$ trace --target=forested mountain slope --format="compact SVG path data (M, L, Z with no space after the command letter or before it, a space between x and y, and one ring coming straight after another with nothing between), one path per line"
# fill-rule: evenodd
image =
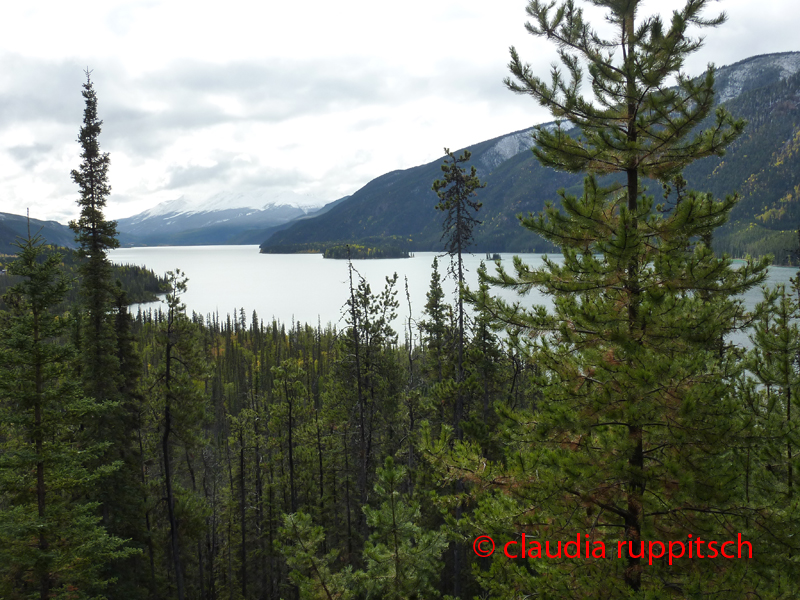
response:
M737 192L742 198L732 214L732 221L718 232L716 242L717 247L738 256L748 253L758 255L770 253L775 255L776 262L785 263L789 260L789 249L795 246L794 232L800 223L800 155L800 73L743 94L727 103L728 109L748 120L748 125L743 136L732 146L724 158L709 158L698 162L687 169L686 176L695 188L710 191L718 195Z
M778 262L786 262L793 240L790 230L798 224L798 169L800 85L800 53L783 53L755 57L718 69L716 79L717 96L733 114L749 122L743 137L731 146L725 158L709 158L692 165L685 173L690 188L712 192L718 196L738 192L742 197L731 224L719 232L716 242L718 249L738 255L774 253ZM373 180L324 215L304 220L272 235L261 248L312 242L355 241L363 238L397 236L407 239L409 250L440 250L441 214L434 210L437 199L430 185L441 173L441 159L425 165L389 173ZM478 216L483 222L475 231L475 249L479 251L543 251L551 249L543 239L533 237L519 226L515 214L541 211L546 201L557 200L557 192L561 187L578 194L583 177L543 168L528 149L528 129L469 146L479 177L489 185L478 193L483 206ZM660 185L649 182L650 193L661 195Z
M0 213L0 254L16 254L17 248L12 244L22 238L27 238L28 222L27 217L6 213ZM30 218L30 231L34 236L38 231L48 244L72 248L76 247L73 232L66 226L54 221L43 221Z

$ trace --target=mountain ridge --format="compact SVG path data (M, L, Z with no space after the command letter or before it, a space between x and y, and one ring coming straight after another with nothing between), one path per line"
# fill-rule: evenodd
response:
M314 196L261 190L247 192L223 191L199 201L181 197L117 221L120 240L123 245L175 245L260 244L263 248L322 242L356 242L368 238L404 239L408 250L441 250L441 214L433 208L439 200L431 189L432 182L441 176L441 158L426 164L395 170L374 178L352 194L326 204ZM729 147L725 157L708 157L689 166L684 173L692 189L711 192L718 197L737 192L742 197L732 214L732 221L716 232L715 247L735 255L772 253L781 264L791 260L790 250L796 246L795 230L800 218L800 51L753 56L716 70L716 94L735 116L744 116L749 123L743 136ZM571 193L581 193L583 177L541 167L530 152L532 126L468 146L480 178L489 184L479 195L484 206L478 217L483 223L475 229L475 251L508 252L551 251L555 248L518 225L516 215L541 211L546 201L557 201L559 188ZM26 218L0 212L0 247L12 250L11 242L26 235ZM74 247L74 236L69 228L54 221L30 220L49 243ZM652 193L658 193L660 185L647 181Z
M28 217L9 213L0 213L0 254L15 254L17 250L15 243L27 239L29 224L31 235L40 235L48 244L76 249L75 235L69 227L52 220L41 220L32 218L28 221Z
M200 201L193 201L183 197L163 202L152 208L132 216L117 221L121 242L125 244L152 245L226 244L248 231L270 229L320 211L327 203L317 197L286 191L276 193L263 190L255 190L247 192L222 191Z
M773 253L779 263L788 260L788 222L800 193L799 164L797 169L783 168L777 182L770 177L777 172L770 157L779 153L785 142L799 135L800 111L792 98L800 93L800 51L751 57L715 70L717 94L736 116L743 116L751 123L743 137L732 144L725 158L712 157L693 164L685 173L691 189L713 192L718 198L741 190L751 176L773 188L770 198L759 214L784 215L779 228L768 228L764 215L759 222L753 205L757 198L746 193L734 214L735 223L729 224L714 241L717 249L739 255ZM409 251L441 250L441 214L433 209L438 199L431 189L434 179L440 177L442 158L429 163L385 174L369 182L339 206L324 215L298 222L272 234L261 246L264 252L271 247L318 242L354 242L367 237L398 236L406 239ZM467 147L480 177L488 186L478 193L483 206L477 217L483 222L475 230L475 252L511 252L552 251L551 245L521 227L514 215L540 212L547 201L557 201L559 188L575 194L581 193L584 175L563 173L541 166L531 152L524 151L527 128ZM758 243L746 242L743 230L759 229ZM790 153L782 164L793 164L800 152ZM660 183L645 182L655 194L660 195ZM775 104L785 107L781 115L774 115Z

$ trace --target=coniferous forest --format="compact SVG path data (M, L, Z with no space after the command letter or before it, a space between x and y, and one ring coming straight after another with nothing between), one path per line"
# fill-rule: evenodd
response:
M535 131L535 155L547 167L586 175L581 195L562 194L541 214L520 217L521 226L560 248L564 260L549 259L537 270L515 258L512 268L482 266L476 290L463 285L463 259L480 216L480 182L466 155L447 154L441 179L431 183L445 215L445 255L434 261L426 305L398 331L391 326L406 297L396 275L374 290L350 262L345 327L267 322L244 308L228 316L190 314L181 298L191 284L178 267L160 280L152 273L112 268L107 251L118 246L116 227L102 212L110 199L109 155L101 151L98 100L87 70L80 165L70 174L78 190L79 218L71 223L79 247L73 258L46 246L34 231L19 242L0 314L0 597L7 599L236 600L494 598L791 599L800 595L800 443L797 398L800 394L800 273L790 288L765 289L763 302L748 312L738 297L765 280L768 259L738 265L711 249L716 230L725 224L738 201L687 188L682 172L698 159L721 155L748 125L713 103L714 70L696 81L680 75L684 60L700 49L702 29L724 25L708 0L687 0L668 22L645 14L640 0L601 0L611 37L604 38L573 1L533 2L528 5L528 32L557 44L563 65L550 73L536 74L513 47L506 87L547 107L563 126ZM164 309L132 314L127 306L157 285L167 292ZM531 306L524 294L535 287L551 297L553 309ZM457 301L449 305L441 285L447 275L459 282ZM752 344L746 349L729 341L736 331L746 331ZM516 303L499 299L498 287L519 291ZM660 182L660 190L645 189L643 180Z

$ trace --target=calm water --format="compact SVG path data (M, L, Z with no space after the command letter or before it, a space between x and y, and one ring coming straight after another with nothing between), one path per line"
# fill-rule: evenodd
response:
M270 320L274 317L287 324L293 321L315 325L319 322L343 326L342 308L348 296L347 261L326 259L319 255L291 255L259 254L257 246L184 246L170 247L123 248L111 251L112 262L147 266L159 274L178 268L189 276L188 290L183 299L190 313L194 311L203 315L218 313L222 317L243 307L249 320L254 309L261 319ZM385 277L398 272L399 319L407 319L409 313L404 290L404 278L407 278L413 316L417 319L423 310L430 281L431 265L436 253L417 253L412 259L354 260L354 265L369 283L374 294L383 289ZM773 267L770 271L769 284L787 283L796 272L795 268ZM477 282L477 270L483 254L466 256L468 283L474 287ZM521 254L521 258L531 266L542 265L542 254ZM522 301L526 305L550 303L535 291ZM761 300L761 291L757 289L749 292L744 301L751 307ZM442 283L452 303L455 287L450 278ZM440 273L445 274L449 259L439 258ZM503 263L511 269L511 254L503 255ZM514 293L504 292L502 296L514 300ZM402 338L402 327L399 321L395 326ZM156 308L159 302L141 306Z
M249 320L254 309L262 319L276 318L285 323L298 322L343 325L342 310L349 293L347 261L324 259L318 254L295 254L291 255L259 254L257 246L184 246L168 247L124 248L110 252L111 259L114 263L143 265L160 274L178 268L189 277L188 290L183 299L189 312L194 311L204 315L218 312L222 317L244 307ZM409 312L405 294L405 282L407 278L413 314L418 317L424 308L431 275L431 265L436 253L417 253L412 259L353 260L355 267L370 285L374 294L381 291L385 284L385 277L398 273L398 319L407 319ZM477 284L477 269L484 254L466 257L467 277L471 286ZM450 278L443 281L443 288L453 302L455 286ZM445 277L449 258L439 258L440 274ZM523 255L530 264L541 264L541 255ZM142 308L157 308L158 303L142 304Z

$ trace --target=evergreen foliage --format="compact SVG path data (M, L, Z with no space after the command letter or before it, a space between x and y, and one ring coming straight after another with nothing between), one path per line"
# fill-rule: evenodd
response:
M725 157L709 156L686 166L684 174L690 188L708 191L719 197L738 192L742 199L731 214L731 222L715 234L714 248L737 257L773 255L777 264L786 264L792 244L791 234L797 221L798 151L798 104L796 99L800 74L786 76L785 64L798 60L796 52L752 57L716 70L720 80L715 100L730 112L748 120L747 132L729 145ZM425 207L437 200L427 183L440 176L441 159L427 164L387 174L370 182L327 214L297 222L264 241L264 247L314 241L353 239L369 235L398 235L411 239L408 250L442 251L440 218L432 218ZM481 225L475 227L475 247L482 252L557 252L556 246L519 228L515 215L542 211L546 201L555 199L560 188L578 196L582 187L582 175L543 167L532 153L523 151L503 161L500 154L527 137L522 131L468 146L479 177L489 185L481 194ZM713 109L697 130L713 128L716 117ZM576 136L576 128L565 132Z
M353 597L371 599L410 600L439 597L436 582L442 565L439 559L447 545L447 539L441 530L427 532L417 523L422 519L419 503L406 497L400 490L406 476L406 469L387 457L382 468L377 468L377 481L374 488L380 504L376 507L364 506L367 523L372 532L364 546L364 569L355 571L349 566L335 573L332 569L338 552L334 550L326 554L319 551L325 537L322 527L312 525L310 517L303 513L286 515L280 534L284 541L283 550L287 557L287 564L293 569L290 576L299 589L301 598L340 599Z
M706 0L688 0L666 25L659 16L639 17L642 2L611 0L592 2L604 8L615 37L606 40L595 32L573 0L555 4L531 1L527 31L557 43L564 70L554 67L549 84L532 73L512 47L508 88L528 95L579 129L574 136L563 127L535 129L535 155L545 165L573 172L588 172L581 197L561 193L561 211L551 204L541 215L522 218L523 226L560 246L564 262L546 258L544 267L533 270L515 258L513 275L500 266L488 282L524 293L535 287L553 299L553 312L479 297L478 308L489 312L501 324L530 336L530 361L542 369L538 381L543 397L534 410L514 413L502 435L510 442L505 459L482 471L455 469L483 481L498 481L501 494L484 497L474 522L482 530L504 522L506 540L525 533L536 541L573 539L578 531L615 549L613 559L583 560L579 576L576 561L536 560L531 573L498 562L480 578L486 584L509 597L514 589L536 589L540 597L573 598L643 595L654 598L727 590L726 597L747 597L764 583L757 578L748 579L746 566L704 562L676 566L643 560L638 548L649 540L717 537L733 531L764 535L747 517L754 508L741 503L742 474L728 458L745 434L735 383L743 375L738 353L720 342L743 323L744 310L734 296L764 280L765 260L733 269L729 258L716 256L707 244L714 230L725 222L736 201L683 190L680 173L691 161L720 152L743 131L744 124L717 107L711 129L694 131L713 108L713 69L696 82L680 73L685 58L700 47L701 41L686 34L689 27L719 26L725 17L703 18ZM476 449L465 443L452 459L460 467L487 462ZM665 202L658 205L640 184L643 176L667 184ZM581 96L583 73L588 72L594 99ZM595 176L616 173L624 178L601 185ZM670 201L671 181L679 192L674 205ZM624 550L616 559L618 542Z
M109 314L114 301L114 290L111 272L111 265L107 255L108 250L119 246L116 236L116 223L105 219L103 212L111 189L108 182L109 154L100 152L99 139L102 122L97 115L97 98L87 69L82 94L85 100L84 118L79 137L82 151L80 168L71 172L73 181L78 185L80 196L77 203L81 210L79 218L69 223L79 246L77 253L84 262L80 269L82 277L82 294L86 312L86 330L83 340L82 354L84 358L83 373L87 392L99 401L114 399L118 367L112 327Z
M477 189L483 188L486 184L480 182L475 166L471 167L469 174L458 164L470 161L471 152L467 151L457 157L445 147L445 153L450 160L445 159L441 169L445 178L434 181L432 188L440 199L435 208L445 213L442 238L445 242L445 249L451 260L449 271L455 279L458 287L456 313L458 333L456 348L457 356L455 379L457 389L453 423L456 432L460 435L463 412L463 392L460 385L464 381L463 358L465 339L465 317L463 301L463 293L465 270L462 257L473 241L473 228L480 223L473 214L481 209L481 203L475 199Z
M336 245L326 248L323 253L323 258L344 259L370 259L393 258L410 258L408 250L401 250L396 247L384 245L375 247L365 246L357 244L347 244L345 245Z
M442 238L445 242L445 250L452 257L458 257L459 283L464 279L460 276L462 266L461 255L466 252L473 240L473 228L480 223L472 213L480 211L481 203L474 199L477 189L484 188L486 184L480 182L474 164L468 175L459 164L470 161L471 153L467 151L457 157L445 147L445 153L450 160L445 159L441 169L445 178L434 181L432 188L440 199L435 208L445 213Z
M412 242L410 238L402 236L354 236L349 238L326 241L317 241L306 243L276 244L270 245L262 244L260 248L261 253L273 254L322 253L325 258L346 259L409 258L410 254L408 249Z
M354 453L354 461L358 468L356 483L360 507L366 504L372 474L375 468L376 432L384 421L391 427L398 404L401 379L397 363L387 350L397 346L397 334L391 326L398 306L395 287L398 274L386 278L386 285L383 291L376 295L372 293L370 285L349 262L350 286L350 297L347 301L345 317L348 327L342 340L344 348L344 357L337 365L337 385L342 385L341 395L348 410L353 412L355 419L352 430L354 437L351 448ZM366 535L366 521L363 514L356 513L358 530L362 538ZM357 284L353 279L354 273L357 278Z
M206 365L196 326L187 316L181 298L187 288L187 279L181 271L167 272L171 292L167 293L167 312L157 331L157 350L164 355L158 367L148 373L149 410L158 415L157 433L148 441L159 449L161 481L157 487L165 492L166 518L169 528L169 555L174 577L170 585L179 600L186 597L184 578L185 568L182 559L182 549L192 537L191 527L186 524L195 522L203 511L202 503L176 481L173 463L177 444L187 459L203 447L202 427L205 420L204 378Z
M290 577L296 585L301 598L312 600L345 600L353 595L350 589L352 579L349 568L334 574L331 567L337 555L335 549L323 555L320 551L324 541L323 527L313 525L310 517L302 513L286 515L280 533L285 545L282 548L287 557L287 564L291 569Z
M125 335L131 324L122 322L126 317L120 283L113 279L113 270L107 251L118 247L116 223L105 219L104 212L111 189L108 179L109 155L100 151L99 139L102 123L98 116L98 102L88 69L82 93L85 102L83 121L78 140L81 146L81 165L70 173L79 190L78 205L81 211L78 219L70 223L78 246L75 254L79 261L81 312L76 324L74 340L78 346L79 354L77 363L85 394L101 404L111 402L115 406L85 425L92 438L100 443L111 442L102 456L98 457L98 465L120 462L120 467L110 476L109 485L92 489L92 498L99 502L104 525L112 534L132 538L139 547L143 547L142 528L144 492L141 488L139 459L135 437L140 411L141 397L134 388L131 369L137 360L132 344L117 340L117 334ZM136 573L140 566L135 561L124 564L115 564L111 570L123 583L115 589L117 596L129 599L134 592Z
M111 264L111 276L114 283L118 282L125 294L127 304L135 304L155 301L166 289L166 279L162 276L158 276L150 269L135 265L125 265ZM57 253L61 256L60 266L66 278L73 283L68 288L63 300L55 309L60 313L77 304L80 298L82 283L80 268L83 262L74 250L44 245L40 254L40 260L45 260L50 254ZM9 273L0 278L0 295L4 294L13 286L21 282L20 278ZM7 269L16 255L0 257L0 269ZM5 306L0 300L0 309ZM115 299L117 293L115 289Z
M72 374L73 348L64 341L70 325L70 317L52 312L67 293L68 283L60 269L60 255L51 252L43 261L44 250L41 238L29 237L19 248L18 258L9 266L10 273L23 279L3 296L11 312L0 314L0 343L0 594L9 600L27 598L99 598L110 581L104 570L111 560L129 557L134 550L122 548L123 541L108 534L94 514L95 504L78 499L95 487L104 485L109 473L120 465L112 465L96 468L93 463L107 445L87 438L83 426L87 419L96 419L114 406L84 397Z
M396 600L431 598L439 597L436 582L442 565L439 559L447 546L448 541L442 531L424 530L420 527L421 515L419 503L404 496L400 490L406 475L406 469L395 463L392 457L387 457L382 468L377 469L377 481L374 488L380 504L375 508L364 506L368 526L373 530L364 547L365 569L359 578L365 598L378 598Z
M441 285L441 277L438 267L438 257L435 257L432 264L432 270L429 290L426 294L426 303L424 309L425 318L419 323L421 338L426 349L423 368L428 376L432 376L437 383L442 383L446 378L453 378L452 361L456 333L452 307L444 301L445 295Z

